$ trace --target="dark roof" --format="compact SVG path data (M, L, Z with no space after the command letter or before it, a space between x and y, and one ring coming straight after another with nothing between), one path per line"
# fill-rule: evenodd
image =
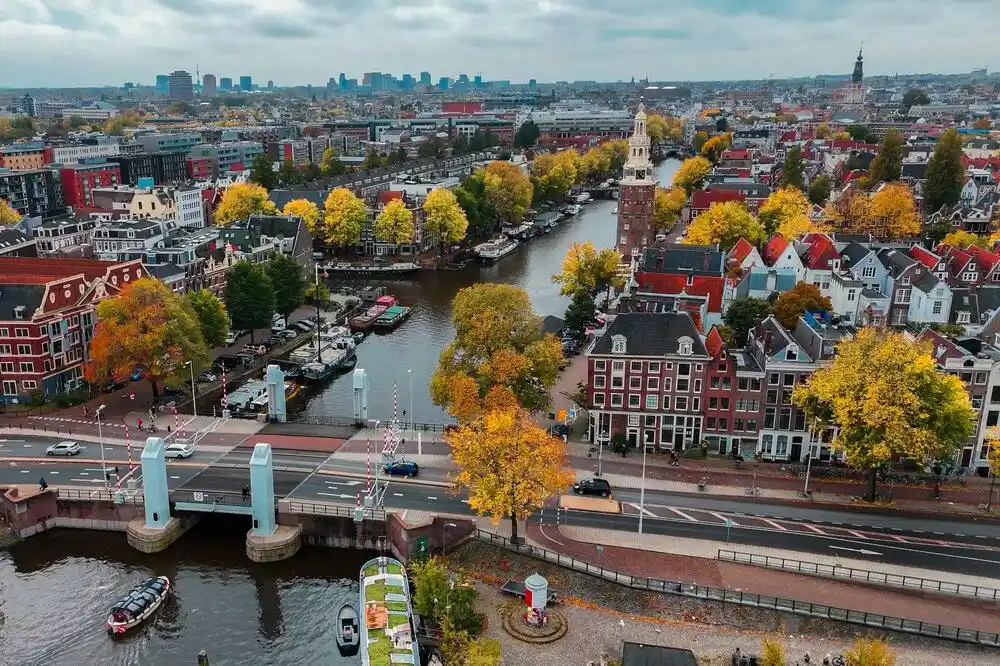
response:
M902 163L901 172L901 178L911 178L917 180L925 180L928 163L929 162L925 161L921 162Z
M0 321L15 321L14 310L17 306L25 306L24 315L24 320L30 320L42 302L46 288L45 284L19 285L10 284L0 286Z
M984 323L988 312L995 312L1000 310L1000 286L983 286L977 289L975 293Z
M294 238L298 235L301 222L300 218L294 216L272 215L262 215L256 214L250 216L248 225L254 232L272 237L282 236L286 238Z
M315 204L322 209L324 205L325 201L326 190L297 190L278 189L269 191L269 198L279 209L283 209L286 204L291 201L297 199L305 199Z
M685 312L668 312L660 313L635 312L620 314L609 324L606 332L595 344L592 354L610 354L612 349L612 338L617 335L623 335L626 339L626 355L661 356L678 353L680 337L691 338L693 355L707 356L708 352L689 313Z
M165 282L176 279L185 277L185 270L172 263L166 263L155 265L147 265L147 269L151 275Z
M908 268L914 265L916 261L905 253L894 248L884 248L878 251L877 255L879 259L893 277L897 277Z
M756 339L763 343L770 336L770 344L764 347L764 351L767 356L773 356L781 351L793 341L789 334L773 315L770 315L749 333Z
M5 229L0 229L0 253L12 246L23 244L34 240L32 236L19 229L9 228Z
M923 276L914 282L914 286L924 293L928 293L936 287L940 281L935 275L927 271Z
M711 185L712 189L721 190L731 190L746 191L748 196L754 198L767 198L771 193L770 187L766 184L754 182L718 182Z
M556 334L561 331L565 324L564 320L558 317L551 315L547 315L542 321L542 334Z
M698 663L693 652L686 649L658 646L654 646L635 643L625 642L623 648L621 666L697 666Z
M679 245L673 244L646 248L642 260L642 270L646 272L661 273L674 273L681 272L699 275L721 275L725 272L726 254L714 246Z
M845 268L851 268L870 253L871 250L852 240L841 252L844 262Z

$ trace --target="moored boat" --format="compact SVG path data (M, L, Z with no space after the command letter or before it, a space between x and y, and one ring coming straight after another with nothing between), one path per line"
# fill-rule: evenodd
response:
M582 192L574 197L574 202L577 204L585 204L591 202L592 198L590 192Z
M574 216L580 213L583 207L579 204L573 203L575 204L569 204L561 208L561 212L568 216Z
M518 247L518 242L512 239L504 238L500 238L487 242L477 246L476 250L479 257L484 263L493 263L512 253Z
M420 270L420 266L412 262L379 263L369 264L354 264L346 262L339 262L339 263L325 267L325 270L330 273L351 274L360 274L364 275L369 274L409 274Z
M396 298L390 295L385 295L376 299L375 303L362 314L356 316L350 319L349 324L352 331L364 331L370 329L376 319L390 307L398 304Z
M338 614L337 624L338 632L336 638L338 649L342 656L351 656L357 654L360 645L359 624L359 619L356 610L349 604L344 604L341 608Z
M384 331L394 329L408 319L411 313L411 309L404 306L396 305L389 308L374 321L374 329Z
M361 662L363 666L371 666L387 664L420 664L419 646L415 636L412 621L412 607L406 570L398 560L386 557L380 557L366 562L360 573L360 600L363 616L359 626L360 632Z
M133 587L130 591L111 607L106 625L107 630L113 634L119 635L143 623L163 602L170 590L170 580L163 575L155 578L150 578Z

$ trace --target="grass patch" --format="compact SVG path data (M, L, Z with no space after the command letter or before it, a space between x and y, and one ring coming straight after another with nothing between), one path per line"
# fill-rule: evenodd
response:
M394 563L388 563L386 566L387 573L392 574L397 574L401 575L403 572L403 568L401 565Z
M385 636L385 632L383 628L376 628L368 630L368 637L371 638L377 639L381 638Z
M407 606L405 602L395 601L386 602L386 607L388 611L392 611L407 612Z
M383 596L380 598L384 600L385 593L393 593L403 595L405 591L402 586L394 585L384 585L383 583L384 587Z
M378 581L365 586L365 598L366 602L371 601L384 601L387 592L395 591L398 586L386 586L384 581Z
M408 624L408 618L406 615L396 614L388 614L388 624L390 628L394 628L398 626Z
M391 663L389 655L391 650L391 645L388 637L382 636L379 640L373 643L369 643L368 648L369 659L371 666L387 666Z
M391 654L412 655L412 650L403 648L395 648L391 650Z
M373 576L379 574L379 568L375 565L370 565L363 568L363 575L367 577L368 576Z

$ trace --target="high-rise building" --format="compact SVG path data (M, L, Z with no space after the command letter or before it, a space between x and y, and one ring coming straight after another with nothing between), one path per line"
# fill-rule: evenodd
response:
M220 91L232 91L233 87L233 82L232 78L228 77L221 77L219 80L219 85L218 87Z
M216 77L212 74L203 75L202 84L201 96L205 98L211 98L216 96Z
M168 95L169 91L169 75L163 74L158 74L156 77L155 89L158 94Z
M253 89L252 76L239 76L239 86L241 91L252 91Z
M534 89L537 87L537 83L536 79L533 78L528 80L528 86L530 89Z
M650 155L650 140L646 128L647 117L643 106L640 102L635 116L633 133L629 140L629 153L623 170L618 207L617 230L617 248L626 262L639 258L646 246L652 242L655 227L653 216L654 196L657 182L653 176L653 166Z
M274 81L272 80L268 80L267 85L268 90L273 90L274 88Z
M338 84L340 89L347 89L347 78L345 72L340 72L338 79Z
M474 87L478 89L483 87L483 80L482 75L475 75L474 78Z
M449 77L440 77L438 84L438 88L441 90L447 90L449 87Z
M194 95L191 75L187 71L181 70L176 70L169 75L169 96L170 100L176 102L180 101L187 102L193 101Z
M419 83L423 86L428 86L432 84L432 80L430 72L424 71L420 73Z
M35 98L30 95L26 94L18 100L18 105L20 108L21 112L31 117L38 117L38 107L36 98Z

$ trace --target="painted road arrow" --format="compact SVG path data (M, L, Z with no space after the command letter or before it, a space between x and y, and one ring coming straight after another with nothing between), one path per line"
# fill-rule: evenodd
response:
M856 552L863 555L871 555L880 556L884 554L879 552L865 549L859 549L844 547L835 546L831 545L830 548L832 549L846 551Z

